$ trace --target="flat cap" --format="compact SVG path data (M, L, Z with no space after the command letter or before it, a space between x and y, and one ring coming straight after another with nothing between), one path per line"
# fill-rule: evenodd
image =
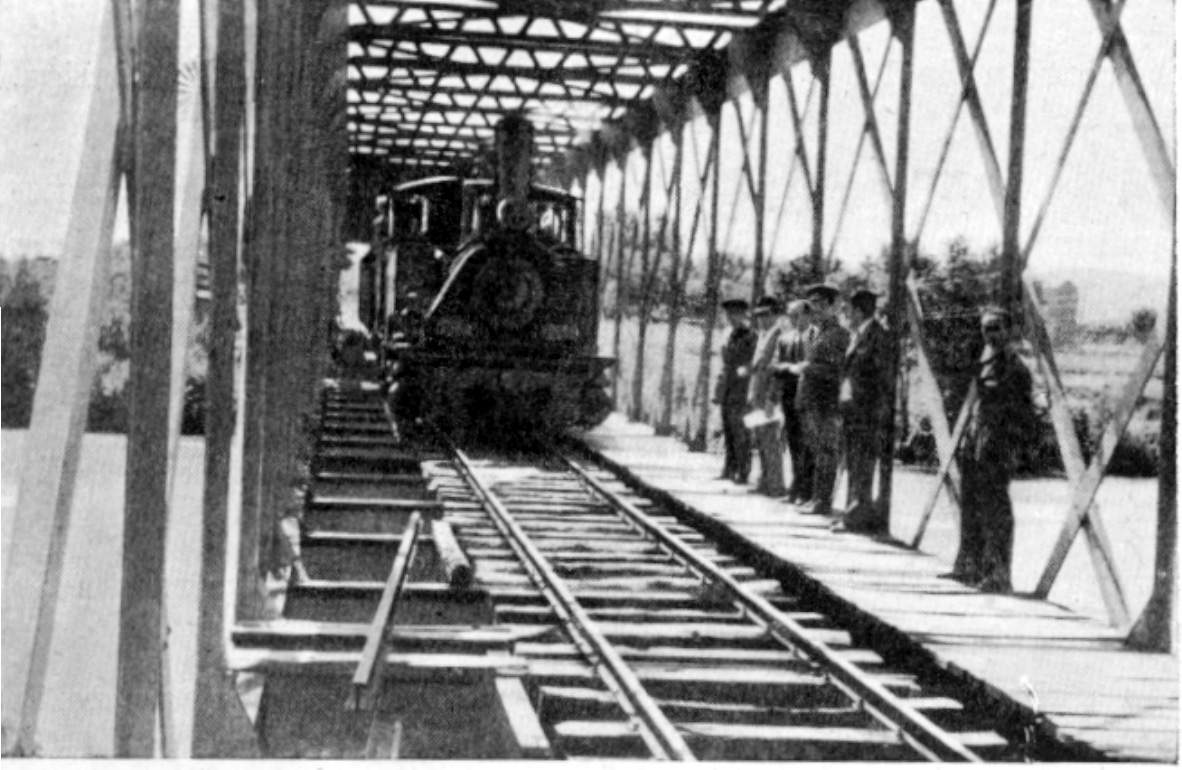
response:
M778 299L772 296L762 296L756 303L753 314L757 316L771 314L777 314L781 312L781 304Z
M728 298L721 302L721 307L727 310L742 311L747 311L750 307L749 303L747 300L739 298Z
M808 286L805 290L805 296L809 298L816 297L820 297L831 302L836 300L840 296L840 291L835 287L831 285L823 283L818 283Z

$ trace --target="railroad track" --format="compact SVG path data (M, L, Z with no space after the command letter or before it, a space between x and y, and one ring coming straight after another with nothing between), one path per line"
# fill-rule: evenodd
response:
M380 400L365 392L327 394L315 483L302 525L297 568L277 618L238 624L233 633L235 668L267 674L259 716L265 751L273 756L340 756L846 760L997 760L1017 756L1008 743L953 697L884 662L876 652L855 645L849 632L652 503L636 496L612 475L546 447L516 458L501 452L466 452L447 439L397 441Z

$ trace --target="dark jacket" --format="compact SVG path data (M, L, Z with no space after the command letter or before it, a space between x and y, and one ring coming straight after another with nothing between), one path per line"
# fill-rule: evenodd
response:
M850 339L849 332L834 319L830 319L817 326L815 336L806 353L806 364L798 385L795 406L797 410L828 413L837 411L840 380L845 353Z
M860 337L854 332L855 338L847 350L844 358L843 377L839 397L842 416L847 424L875 426L885 421L888 394L890 382L889 351L887 333L877 319L872 319Z
M717 385L715 397L715 403L742 408L746 405L750 378L750 370L758 336L753 329L748 327L733 329L721 351L722 366ZM742 367L747 371L740 376L738 370Z
M1033 403L1031 374L1026 366L1012 349L1006 348L980 363L976 379L979 399L972 412L963 447L978 462L1011 468L1017 463L1019 452L1030 439L1036 429L1037 419Z

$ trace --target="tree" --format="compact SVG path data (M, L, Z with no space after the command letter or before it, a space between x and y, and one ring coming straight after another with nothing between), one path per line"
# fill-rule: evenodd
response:
M39 371L41 352L44 343L48 316L47 301L37 280L32 273L28 260L21 259L4 305L0 356L3 362L0 372L0 423L6 428L26 428L31 418L34 393Z
M1156 325L1157 319L1157 314L1154 309L1147 307L1143 307L1132 313L1128 326L1128 332L1140 343L1145 343L1149 339L1152 332Z

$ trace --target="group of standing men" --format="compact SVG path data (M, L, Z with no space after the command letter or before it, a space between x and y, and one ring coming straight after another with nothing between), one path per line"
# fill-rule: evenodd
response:
M775 297L761 297L753 311L743 299L723 302L732 331L722 351L723 364L717 399L722 408L726 461L722 477L745 484L751 469L751 442L760 455L761 472L756 491L800 506L811 514L831 516L838 463L844 448L849 474L848 506L833 527L846 530L874 532L885 531L886 520L872 500L874 467L887 433L890 376L886 332L875 317L876 294L863 288L850 295L850 329L839 323L839 290L823 283L807 288L804 299L791 302L784 309ZM793 473L791 487L784 486L783 451L785 443L791 457Z
M752 468L752 443L760 456L761 473L754 491L794 504L809 515L834 516L833 530L887 534L890 512L873 499L875 466L890 445L892 434L890 401L892 372L888 333L876 317L877 294L865 288L848 296L848 327L839 323L840 291L829 284L808 286L803 297L784 306L774 297L762 297L752 309L745 300L731 299L722 304L732 331L722 350L722 369L715 400L721 407L726 458L722 478L745 485ZM990 591L1009 592L1013 523L1008 487L1021 439L1012 426L1032 420L1030 373L1007 344L1008 321L1003 311L988 308L982 316L984 351L976 371L978 405L973 411L961 457L963 469L961 548L952 577ZM835 513L833 503L838 464L844 453L849 481L846 509ZM784 486L784 446L791 456L792 485Z

